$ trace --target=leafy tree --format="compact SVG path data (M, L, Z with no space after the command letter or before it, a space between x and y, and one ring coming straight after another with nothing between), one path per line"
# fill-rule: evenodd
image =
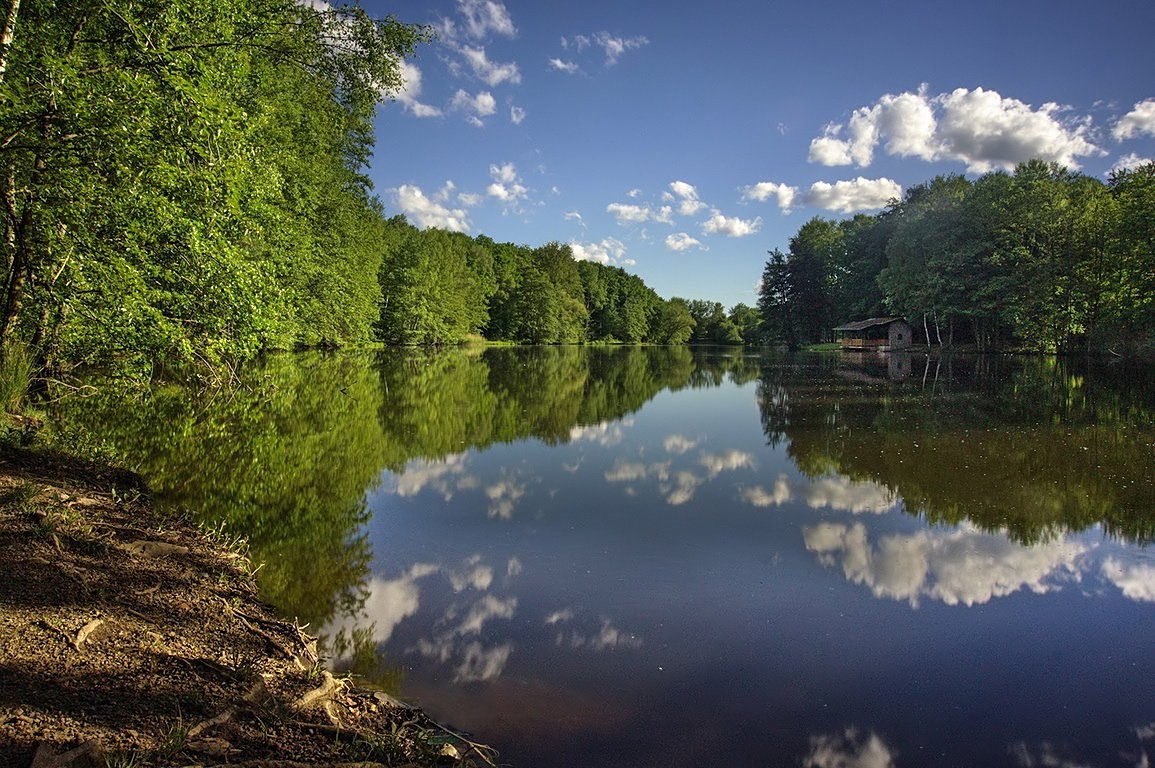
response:
M438 229L418 230L409 226L406 234L383 262L380 274L382 302L379 336L387 342L397 344L434 344L459 343L485 326L488 318L480 265L490 264L489 253L466 236Z
M728 316L737 331L742 343L749 345L756 345L762 343L761 318L758 310L743 303L739 303L729 310Z
M778 249L773 249L765 265L759 288L758 308L761 318L762 329L768 343L785 345L788 349L796 349L800 347L799 331L795 316L797 307L787 256Z
M689 310L688 302L684 299L675 297L663 303L655 317L651 338L657 343L671 345L683 344L691 339L695 326L695 321Z
M356 7L305 6L288 0L79 0L24 4L3 62L6 71L0 86L0 160L5 190L0 342L33 341L43 358L55 354L63 361L127 359L148 367L156 362L245 357L265 347L364 340L376 311L375 275L379 249L369 247L379 215L360 170L369 156L374 103L401 88L400 63L428 33L390 18L378 22Z
M1108 297L1113 344L1136 349L1146 343L1148 350L1155 348L1155 161L1133 169L1114 172L1109 181L1109 189L1116 203L1115 231L1113 241L1115 268Z

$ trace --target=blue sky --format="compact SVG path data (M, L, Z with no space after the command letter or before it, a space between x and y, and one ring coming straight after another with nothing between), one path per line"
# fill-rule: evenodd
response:
M405 64L406 90L377 114L377 151L370 174L389 216L401 212L416 226L436 226L533 246L555 240L572 246L576 256L626 268L664 296L753 304L768 249L781 248L808 218L873 213L906 189L942 173L980 174L1038 156L1104 179L1110 169L1155 158L1155 2L1140 0L1092 3L1057 0L973 0L969 3L729 0L685 2L498 0L365 0L369 12L436 27L439 39Z

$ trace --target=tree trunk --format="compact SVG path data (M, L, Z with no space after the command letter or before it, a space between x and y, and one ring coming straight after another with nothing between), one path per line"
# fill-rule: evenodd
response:
M926 312L924 312L922 316L924 327L924 334L925 342L928 348L929 348L931 342L929 334L929 329Z
M20 0L10 0L3 28L0 32L0 82L2 82L6 72L8 61L8 56L14 36L14 29L19 10Z
M15 228L15 246L12 257L12 264L7 283L2 319L0 319L0 351L8 346L22 307L26 282L32 267L30 240L35 231L35 218L34 213L39 186L47 166L42 149L36 154L29 183L30 192ZM42 127L42 136L46 138L50 118L46 114Z

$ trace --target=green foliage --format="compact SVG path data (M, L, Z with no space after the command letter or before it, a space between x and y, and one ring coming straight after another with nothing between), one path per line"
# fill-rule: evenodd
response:
M971 181L961 176L941 176L909 189L903 198L875 217L861 216L839 223L813 218L791 239L789 255L774 250L765 265L758 303L769 340L795 347L826 338L831 325L888 313L909 317L927 343L949 346L960 339L982 350L1012 346L1049 352L1139 350L1155 348L1155 311L1153 301L1155 193L1155 163L1114 174L1109 185L1049 163L1033 161L1018 166L1013 174L994 172Z
M368 543L360 529L367 517L365 495L385 463L385 447L376 412L383 397L370 355L279 355L241 370L232 386L199 391L175 384L160 384L143 391L101 387L90 397L65 399L53 406L52 428L64 431L55 440L66 450L90 434L106 441L116 461L143 474L160 504L175 504L190 511L205 527L246 536L254 563L266 563L256 575L270 603L292 607L302 621L323 623L339 609L358 605L368 575Z
M493 262L487 251L464 235L437 229L419 230L401 222L391 221L389 226L401 230L400 237L383 259L379 280L382 299L378 336L391 344L456 344L480 330L489 321L481 267Z
M1076 358L975 356L927 363L928 368L903 381L888 381L885 367L875 380L835 375L840 357L811 357L803 367L778 364L764 368L758 392L764 431L771 444L787 443L787 453L805 475L816 478L833 474L882 485L901 498L906 510L931 522L958 525L967 521L987 531L1002 531L1027 544L1064 531L1080 531L1098 523L1114 535L1145 542L1155 536L1150 491L1151 442L1155 437L1155 390L1146 368L1090 365Z
M381 215L360 173L371 147L373 104L400 88L400 60L429 35L421 28L371 19L359 7L310 7L287 0L140 0L119 2L24 3L0 91L0 165L8 194L3 219L5 264L0 341L24 340L43 358L63 362L121 361L145 370L160 362L246 358L266 348L364 341L377 314L375 222Z
M7 413L19 413L29 392L35 366L31 354L22 344L14 343L0 350L0 409Z
M673 345L685 343L691 339L696 325L696 321L690 311L688 302L684 299L675 297L664 303L659 309L654 322L653 339L656 343Z
M845 284L851 275L837 266L843 262L844 231L837 222L814 216L790 239L788 256L775 249L765 267L759 293L759 307L767 340L794 349L802 345L829 340L836 315L834 301L839 291L846 291Z
M757 345L763 343L762 319L758 310L740 302L729 310L728 316L737 334L739 340L747 345Z

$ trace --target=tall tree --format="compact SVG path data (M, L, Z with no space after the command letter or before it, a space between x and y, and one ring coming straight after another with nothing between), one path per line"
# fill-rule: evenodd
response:
M4 174L5 271L0 300L0 342L33 341L69 360L131 358L147 365L155 361L244 357L264 347L363 339L374 314L375 252L351 234L376 214L361 170L371 145L373 104L401 88L400 63L427 34L423 29L371 18L357 7L306 6L287 0L80 0L25 4L5 59L7 70L0 86L0 166ZM350 323L317 324L340 307Z

